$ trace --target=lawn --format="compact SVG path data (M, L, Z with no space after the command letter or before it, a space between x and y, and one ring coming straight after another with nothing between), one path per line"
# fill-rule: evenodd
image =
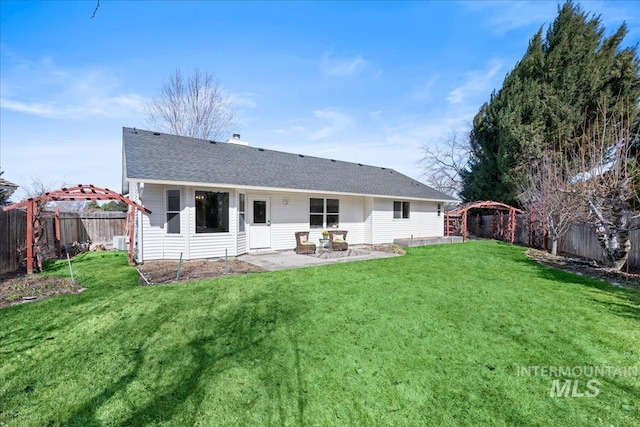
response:
M493 426L511 425L622 426L640 425L640 291L616 288L605 283L543 267L525 258L522 247L488 241L474 241L462 244L415 248L402 257L269 273L250 274L172 285L138 287L136 272L121 253L88 253L73 260L74 271L85 292L0 310L0 426L122 426L141 425L202 426L368 425ZM523 375L522 367L567 367L585 369L606 366L626 369L597 376ZM575 395L566 397L549 397L554 379L578 381ZM65 275L65 263L50 263L46 274Z

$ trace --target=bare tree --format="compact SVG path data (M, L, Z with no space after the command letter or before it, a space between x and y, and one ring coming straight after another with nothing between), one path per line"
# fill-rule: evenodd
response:
M630 113L621 113L613 119L607 119L610 115L601 107L599 113L599 118L585 131L576 157L575 168L577 172L573 178L574 189L584 203L584 220L593 227L604 253L605 263L610 267L621 269L627 260L631 246L628 233L633 229L630 202L639 200L636 190L639 174L635 152L638 137L631 132L632 126Z
M44 217L45 211L49 205L46 201L40 200L35 204L34 219L32 225L34 230L33 241L33 251L34 267L36 272L41 271L43 259L42 250L40 243L41 238L43 237L41 233L46 232L46 228L42 230L41 226L44 222ZM35 198L51 191L51 185L45 183L39 178L32 178L31 183L22 189L26 194L26 199ZM20 257L21 261L23 257L21 253ZM32 218L28 218L29 222Z
M551 253L557 255L559 241L568 231L570 227L578 218L581 207L581 201L574 190L570 178L572 174L567 161L562 159L559 154L549 150L536 159L532 159L529 163L524 181L521 185L521 191L519 199L523 206L535 219L544 224L552 242Z
M94 9L93 13L91 17L91 19L94 19L100 6L100 0L97 0L96 3L96 5Z
M429 185L441 191L454 197L457 197L462 188L462 173L467 167L470 155L470 148L468 139L460 137L456 131L452 130L450 134L446 139L439 143L431 146L425 145L423 147L424 156L422 162L425 172L426 179Z
M230 133L230 129L235 123L236 116L231 104L229 97L225 95L222 87L212 74L195 69L188 77L184 77L178 68L162 85L159 96L144 106L148 124L154 129L177 135L205 139L219 140Z

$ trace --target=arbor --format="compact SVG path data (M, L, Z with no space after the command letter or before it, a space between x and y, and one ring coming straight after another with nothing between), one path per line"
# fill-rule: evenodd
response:
M232 107L229 97L225 95L223 88L213 74L194 69L188 77L184 77L178 68L162 85L158 96L144 106L148 124L154 129L177 135L203 139L219 140L230 133L231 128L235 122L235 113Z
M541 28L532 38L524 56L511 72L506 76L501 89L491 95L490 100L482 106L474 119L470 140L471 158L469 173L464 175L461 195L464 200L495 200L511 204L518 203L518 186L525 178L530 159L539 158L545 151L558 152L570 157L578 152L585 131L591 128L593 120L601 120L599 106L603 106L609 121L621 112L621 105L629 106L631 117L637 113L640 96L639 61L636 54L636 47L622 48L621 44L627 32L625 24L607 38L600 19L582 11L579 6L568 1L559 8L559 14L544 36Z

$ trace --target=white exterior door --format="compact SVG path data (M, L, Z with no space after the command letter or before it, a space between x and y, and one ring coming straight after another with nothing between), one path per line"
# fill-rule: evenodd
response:
M249 231L250 249L263 249L271 247L271 230L270 207L270 198L264 197L250 196Z

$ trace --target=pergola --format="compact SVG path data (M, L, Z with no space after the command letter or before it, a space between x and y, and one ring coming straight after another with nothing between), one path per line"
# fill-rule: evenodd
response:
M26 243L27 261L27 274L33 274L34 254L38 259L40 252L39 242L40 236L40 214L39 207L51 201L92 201L103 200L122 201L129 206L127 217L127 227L129 235L129 263L133 265L134 231L134 222L136 209L150 215L150 210L118 193L111 190L90 185L80 185L46 193L3 208L4 211L26 207L27 217ZM55 228L58 256L60 250L59 246L60 234L59 218L56 210L56 219Z
M516 217L516 213L524 213L522 210L500 202L490 201L478 201L465 204L454 210L445 213L445 232L447 237L455 232L459 227L464 241L467 241L467 215L470 210L475 209L481 209L494 210L498 213L508 212L509 216L507 226L507 230L511 244L515 241ZM504 235L504 224L503 215L499 215L497 227L499 234ZM456 228L456 225L461 226Z

